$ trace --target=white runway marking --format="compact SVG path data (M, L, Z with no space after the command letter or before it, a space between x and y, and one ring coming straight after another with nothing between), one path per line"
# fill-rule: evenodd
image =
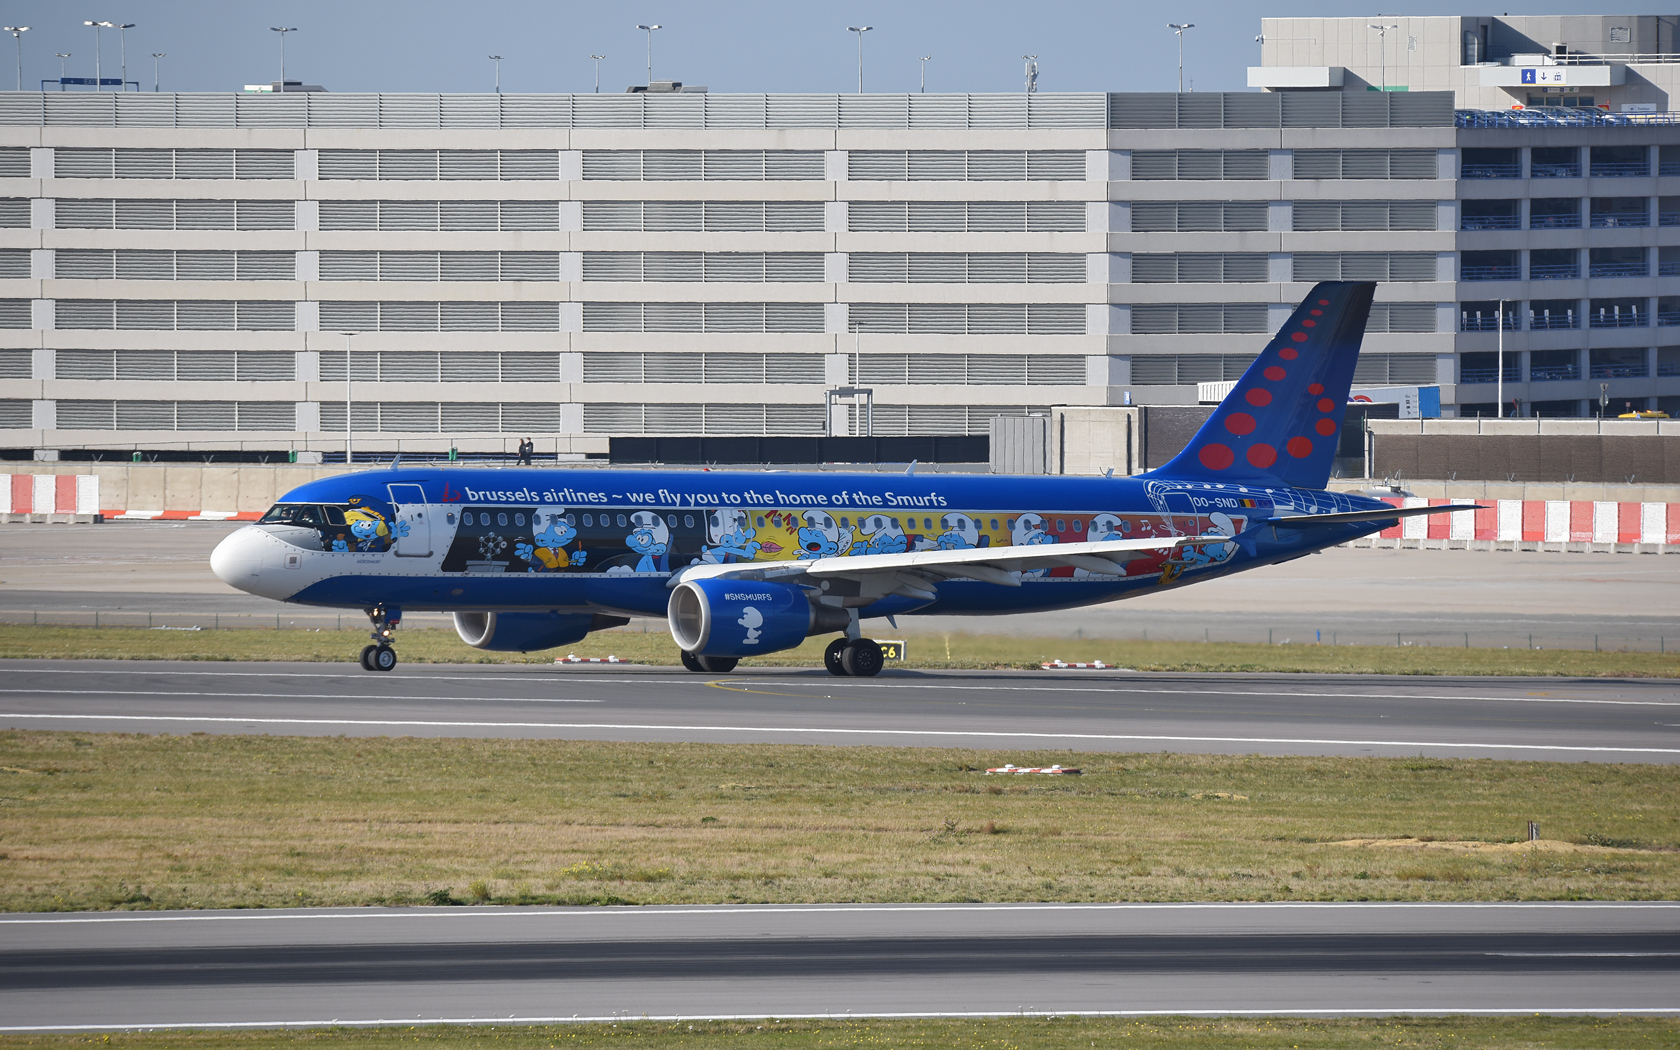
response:
M754 914L885 913L1099 911L1292 911L1335 910L1351 912L1378 910L1527 910L1672 911L1680 909L1680 902L1577 901L1433 902L1418 901L1334 902L1160 902L1082 903L919 904L852 905L838 904L786 905L636 906L589 908L494 907L375 909L320 911L273 911L214 914L189 913L161 914L132 913L68 914L22 918L0 917L0 925L87 924L180 922L257 922L327 920L339 921L559 917L574 920L682 915L720 916Z
M774 1013L774 1017L785 1020L922 1019L1103 1017L1132 1018L1164 1016L1222 1017L1414 1016L1625 1015L1657 1016L1680 1014L1680 1006L1641 1008L1597 1006L1562 1006L1551 1004L1514 1008L1465 1008L1454 1006L1399 1006L1375 1009L1352 1009L1309 1007L1259 1010L1244 1008L1134 1010L1127 1011L1071 1009L1048 1011L1033 1010L894 1012L852 1011L821 1013ZM304 1021L138 1022L82 1025L0 1026L0 1032L86 1031L188 1029L206 1030L260 1028L370 1027L429 1025L537 1025L541 1024L718 1021L764 1021L768 1015L762 1012L751 1014L684 1014L656 1015L633 1013L598 1015L422 1017L353 1019L335 1018Z
M715 682L763 685L915 690L934 690L978 692L1017 692L1029 688L1058 693L1135 694L1155 695L1161 692L1231 696L1387 700L1425 700L1680 707L1680 700L1652 701L1533 696L1504 696L1488 694L1457 694L1299 691L1216 688L1179 679L1162 679L1162 689L1114 686L1064 685L1068 677L1041 678L1032 682L1024 675L1021 685L995 685L815 679L775 679L771 678L695 679L696 684ZM369 681L364 673L326 673L320 672L124 670L123 675L301 678ZM544 685L560 679L538 675L553 670L545 665L535 665L531 672L522 674L448 675L424 676L426 682L457 681L517 681ZM564 673L563 681L613 684L682 681L690 680L669 675L645 676L633 672L619 675ZM112 674L110 670L55 668L29 668L29 674ZM1547 681L1538 677L1533 684L1542 686ZM405 697L375 697L381 699L410 699Z
M185 693L178 691L104 690L96 692L81 690L57 690L0 688L0 694L93 696L107 697L122 696L163 696L181 699L200 697L217 697L276 700L295 699L318 699L343 700L348 699L344 693L324 694L236 693L232 692L201 692ZM422 701L431 700L482 703L502 702L515 703L569 703L592 704L604 702L600 700L566 698L465 697L386 695L377 698L384 700Z
M1135 741L1143 742L1305 745L1349 747L1452 748L1480 750L1680 755L1680 748L1593 746L1541 744L1482 743L1458 741L1367 740L1078 733L1008 732L1002 731L719 726L652 724L508 722L169 716L20 713L0 713L0 719L146 722L255 725L259 724L441 728L592 730L749 733L826 736L830 735L1003 739Z

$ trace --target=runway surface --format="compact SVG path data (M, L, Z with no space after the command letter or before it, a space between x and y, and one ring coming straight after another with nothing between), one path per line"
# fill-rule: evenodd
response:
M1173 674L1098 672L887 672L875 679L840 679L821 671L761 669L720 676L693 675L676 668L406 665L381 676L348 665L9 660L0 690L0 726L84 731L255 733L302 735L509 737L647 741L742 742L1330 755L1415 755L1659 763L1680 762L1680 681L1660 680Z
M537 1021L599 1018L1052 1013L1244 1013L1292 1015L1371 1013L1680 1013L1680 904L1536 904L1009 905L747 906L577 909L493 908L10 916L0 920L0 1030L451 1021Z

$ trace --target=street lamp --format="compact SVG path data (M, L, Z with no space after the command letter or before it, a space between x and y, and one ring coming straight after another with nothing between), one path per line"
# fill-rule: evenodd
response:
M61 61L61 75L59 79L61 93L64 89L63 81L65 74L65 59L72 57L72 53L55 53L55 57L59 57Z
M1381 55L1381 71L1382 91L1387 92L1386 67L1386 31L1397 28L1398 24L1369 24L1368 28L1379 32L1379 48Z
M500 94L500 63L503 57L499 55L490 55L486 56L495 63L495 93Z
M117 24L120 38L121 76L120 91L126 91L126 29L136 27L133 23Z
M599 93L600 76L600 61L607 56L601 55L591 54L590 56L594 63L594 89L595 93Z
M1038 77L1038 68L1036 60L1038 56L1034 54L1021 56L1025 62L1024 74L1025 78L1025 90L1027 94L1035 94Z
M928 55L926 56L920 56L920 91L925 94L925 77L926 63L934 56Z
M84 26L94 27L96 31L96 70L95 85L96 91L102 89L101 55L101 41L102 37L101 30L106 27L115 27L115 23L108 21L98 21L84 20Z
M857 34L857 48L858 52L857 65L857 91L860 95L863 90L863 61L862 42L864 33L873 30L873 26L864 26L860 27L852 26L847 29Z
M17 43L17 90L22 92L21 55L21 33L30 30L29 26L4 26L4 31L11 32Z
M281 69L280 90L284 92L285 84L285 34L289 32L298 31L297 27L270 27L272 31L280 33L280 63Z
M636 28L647 32L647 85L650 90L653 82L653 32L662 28L661 24L638 24Z
M162 57L166 57L166 53L150 53L154 60L154 92L159 92L159 61Z
M1193 23L1180 24L1176 23L1169 23L1169 28L1173 29L1177 38L1178 50L1178 92L1183 94L1184 88L1183 65L1183 34L1185 30L1196 27Z

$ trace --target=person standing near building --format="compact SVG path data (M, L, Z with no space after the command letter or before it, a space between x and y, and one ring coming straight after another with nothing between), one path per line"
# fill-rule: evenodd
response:
M532 465L534 450L534 443L529 437L525 437L520 443L518 447L518 463L521 465Z

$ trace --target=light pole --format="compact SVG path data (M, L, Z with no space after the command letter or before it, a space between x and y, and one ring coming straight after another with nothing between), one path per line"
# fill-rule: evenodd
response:
M495 63L495 93L500 94L500 63L503 57L499 55L490 55L486 56Z
M934 56L928 55L926 56L920 56L920 89L921 93L925 93L925 79L926 63Z
M860 95L863 91L863 61L862 42L864 33L873 30L873 26L864 26L860 27L852 26L847 29L857 34L857 91Z
M126 91L126 29L136 27L132 22L115 26L119 29L121 65L121 82L119 86L119 91Z
M661 24L638 24L636 28L647 32L647 85L650 90L653 82L653 32L662 28Z
M607 56L592 54L590 56L594 63L594 92L599 94L600 74L600 61Z
M165 53L152 53L151 55L154 59L154 93L159 92L159 60L163 57L167 57Z
M1176 23L1169 23L1169 28L1173 29L1177 38L1178 50L1178 92L1183 94L1184 88L1183 65L1183 34L1185 30L1196 27L1193 23L1180 24Z
M1386 67L1386 32L1391 29L1399 28L1397 24L1369 24L1368 28L1379 32L1379 48L1381 55L1381 65L1382 71L1381 75L1382 91L1387 92Z
M108 21L98 21L84 20L84 26L94 27L96 31L96 70L95 85L96 91L102 90L101 51L101 42L102 38L101 31L103 27L115 27L115 23Z
M1025 81L1025 90L1027 94L1035 94L1038 76L1038 69L1036 60L1038 55L1022 55L1025 65L1024 71Z
M285 82L285 34L289 32L298 31L297 27L270 27L272 31L280 33L280 65L281 69L280 88L284 92Z
M30 30L29 26L6 26L1 28L12 33L17 43L17 90L22 92L21 55L21 33Z
M60 58L61 62L60 89L62 93L64 89L63 81L65 73L65 59L72 57L72 53L55 53L55 56Z

